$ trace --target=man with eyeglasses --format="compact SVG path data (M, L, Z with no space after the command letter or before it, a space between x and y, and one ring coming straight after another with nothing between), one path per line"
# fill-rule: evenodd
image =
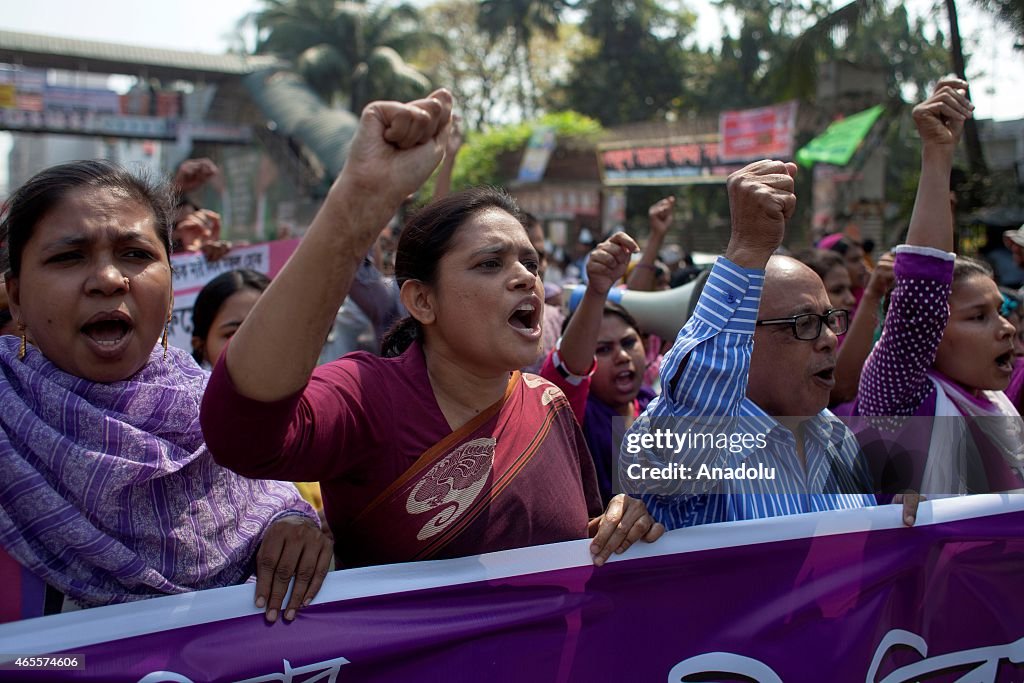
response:
M756 162L731 175L727 183L733 232L725 255L715 263L692 316L677 337L662 366L663 391L627 431L620 454L620 480L631 493L642 493L652 515L669 529L700 524L876 505L869 473L852 433L826 408L835 379L837 337L848 328L848 311L832 309L821 279L809 268L793 258L772 255L782 242L786 221L795 210L794 164L768 160ZM729 439L710 448L707 441L693 441L693 435L726 431ZM909 526L916 516L917 496L906 496L903 519ZM666 473L657 481L639 481L656 470Z

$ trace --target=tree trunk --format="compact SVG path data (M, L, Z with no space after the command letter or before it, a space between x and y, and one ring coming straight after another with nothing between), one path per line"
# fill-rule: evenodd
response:
M972 117L965 122L964 135L968 160L971 176L971 186L980 185L986 178L988 172L976 122ZM945 4L950 23L951 53L955 74L960 78L966 80L965 65L955 0L945 0Z

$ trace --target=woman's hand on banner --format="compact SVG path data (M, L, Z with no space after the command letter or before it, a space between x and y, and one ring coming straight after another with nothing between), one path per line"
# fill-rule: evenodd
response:
M318 525L305 516L295 515L282 518L270 526L263 538L257 556L255 605L260 608L266 607L266 621L275 622L294 576L294 585L287 605L284 609L284 619L290 621L295 618L297 610L308 605L317 594L327 574L333 551L333 541L323 533Z

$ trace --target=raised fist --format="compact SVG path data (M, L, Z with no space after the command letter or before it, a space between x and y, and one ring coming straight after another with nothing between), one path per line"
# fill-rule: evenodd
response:
M588 289L599 295L606 295L614 284L624 277L632 253L638 250L636 242L625 233L620 232L614 234L607 240L599 244L591 251L587 264Z
M959 141L966 119L972 116L974 106L967 97L967 82L953 76L947 76L938 82L929 98L915 107L913 111L914 120L924 145L936 147L945 147L952 151Z
M452 98L448 90L440 89L425 98L407 103L385 101L369 103L362 113L358 130L350 145L348 157L340 181L351 185L356 193L383 196L389 206L397 206L410 194L416 192L434 170L444 155L450 129Z
M796 197L794 193L796 164L778 161L762 160L751 164L730 175L727 183L732 227L732 234L726 254L727 258L743 268L764 269L768 259L781 243L784 236L786 222L793 214L796 204Z
M445 152L445 156L453 161L459 150L463 144L464 140L463 134L461 130L461 117L458 115L452 115L452 120L451 127Z
M205 157L184 160L178 169L175 176L174 183L179 192L184 193L190 192L201 187L209 180L219 175L219 169L213 161Z
M663 235L667 232L673 221L673 212L676 200L675 196L671 196L662 199L651 206L648 211L649 223L652 233L658 233Z
M892 254L888 252L881 256L870 276L867 288L870 292L878 298L883 297L895 285L894 264L894 258Z

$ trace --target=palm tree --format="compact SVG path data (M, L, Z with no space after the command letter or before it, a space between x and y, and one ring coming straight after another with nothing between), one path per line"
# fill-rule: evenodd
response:
M295 69L327 104L345 104L351 111L358 112L371 100L380 98L406 100L422 96L430 90L430 83L424 76L404 61L401 54L409 54L426 43L442 41L438 36L421 29L419 11L409 3L392 6L379 2L322 0L265 0L265 8L247 18L257 29L258 41L255 50L257 54L273 54L291 61Z
M970 171L975 180L987 177L987 166L976 123L973 118L966 121L964 129L964 136ZM955 74L966 81L965 62L958 22L958 16L954 0L944 0L950 25L951 49L951 56Z
M527 85L535 83L529 52L532 38L538 33L556 39L563 12L577 5L577 0L481 0L478 17L480 27L493 37L508 33L512 35L519 78L519 102L524 118L531 118L536 112L536 93L527 93Z
M816 55L819 49L838 33L853 34L868 17L875 16L886 11L886 0L853 0L824 17L795 40L787 59L785 69L792 88L791 95L808 95L816 77ZM971 175L976 182L980 182L988 174L976 122L970 118L965 125L964 133L966 150ZM966 81L965 62L959 28L955 0L944 0L945 7L950 28L950 59L954 73ZM991 5L996 4L1008 6L1020 4L1019 0L1000 3L989 0L978 0L977 4L992 11ZM1006 10L999 16L1012 25L1013 10ZM904 11L901 2L897 8Z

